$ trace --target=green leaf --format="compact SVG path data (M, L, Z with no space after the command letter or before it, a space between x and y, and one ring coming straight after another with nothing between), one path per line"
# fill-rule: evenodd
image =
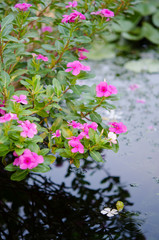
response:
M76 41L74 42L84 43L88 43L92 41L91 38L90 38L86 36L81 36L79 37L78 37L74 39Z
M7 87L9 85L10 81L10 77L8 73L2 70L1 73L1 77L5 87Z
M95 132L91 127L89 130L89 134L90 140L92 140L93 141L95 136Z
M56 157L52 155L46 155L48 156L44 156L44 163L47 165L49 165L53 163L54 161L55 163Z
M46 154L48 154L50 150L49 148L45 148L41 150L38 152L38 155L46 156Z
M33 172L37 172L44 173L50 171L50 167L47 165L43 164L39 164L39 165L31 170Z
M0 152L7 151L9 148L10 147L4 144L0 144Z
M22 155L25 149L22 149L16 148L15 151L19 156Z
M102 156L101 158L101 154L99 152L95 151L91 151L90 154L90 155L95 161L100 162L104 162Z
M73 163L78 169L80 166L80 160L78 159L73 159Z
M51 128L51 129L53 133L58 129L59 129L63 122L63 119L60 117L56 119L53 124Z
M13 22L14 18L14 15L12 14L10 14L4 18L3 19L1 25L1 30L2 32L4 28L12 22Z
M55 92L57 95L57 96L61 96L60 95L62 91L60 82L55 78L53 80L53 84Z
M101 117L98 113L94 112L90 114L90 117L93 122L100 123L102 122L102 118Z
M60 128L62 129L62 136L63 134L64 138L68 138L72 136L73 136L73 134L70 129L64 127Z
M11 175L11 180L16 181L20 181L24 179L25 179L28 174L28 170L24 170L18 169L16 172Z
M15 171L19 168L18 167L13 165L13 163L8 164L5 168L5 170L10 171Z

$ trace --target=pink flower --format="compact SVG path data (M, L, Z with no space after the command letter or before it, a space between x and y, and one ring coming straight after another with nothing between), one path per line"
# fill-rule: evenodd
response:
M36 54L36 59L39 60L40 59L44 61L48 61L48 58L44 56L41 54L37 55Z
M29 7L30 8L32 5L31 4L23 3L19 3L17 4L13 7L17 8L21 11L27 11Z
M1 118L0 116L0 123L2 123L12 120L18 120L17 114L10 113L6 113L8 114L4 114Z
M115 132L114 133L118 134L122 133L127 132L127 127L121 122L116 123L118 122L111 122L108 124L112 126L109 128L110 133L111 132Z
M96 88L97 97L107 97L113 94L117 94L117 90L115 86L111 85L109 85L105 82L99 82L101 83L97 85Z
M64 7L67 8L76 7L77 5L77 1L72 1L74 2L68 2L68 5Z
M5 110L4 110L0 108L0 114L3 115L5 114ZM6 102L3 100L4 101L0 100L1 103L2 101L2 104L0 104L0 107L5 107L4 103Z
M136 102L139 103L145 104L146 101L143 99L137 99Z
M79 56L79 60L83 60L87 58L87 57L83 55L83 52L89 52L87 49L83 48L79 48L78 50L80 54Z
M133 91L137 89L138 87L139 89L139 85L137 84L132 84L128 86L130 87L129 88Z
M86 18L83 14L75 10L72 11L74 12L69 15L63 15L63 18L61 22L64 23L65 22L67 23L70 22L68 23L75 22L76 18L77 19L85 20Z
M27 97L24 95L20 95L19 97L15 95L14 95L11 97L15 99L13 101L11 98L11 101L19 103L26 104L28 103L26 99Z
M19 166L21 170L22 169L30 169L34 168L39 164L44 162L44 160L43 156L39 155L34 152L32 152L28 149L25 149L23 154L14 160L13 165Z
M23 131L20 135L23 137L26 137L33 138L36 133L37 135L37 128L36 124L32 123L28 120L24 121L23 123L23 121L19 121L17 122L21 124L17 126L22 127Z
M68 144L74 148L71 150L74 154L75 153L77 152L84 153L84 147L80 142L78 139L73 139L69 141Z
M84 71L90 71L90 67L89 66L85 66L81 63L79 61L75 61L73 62L69 62L67 65L68 69L65 70L65 72L68 72L73 71L72 74L76 76L77 75L79 74L81 70Z
M103 9L101 10L100 10L96 12L91 12L91 15L99 15L103 17L107 17L108 19L107 20L108 22L110 17L114 17L114 12L110 11L112 10L107 9Z
M72 120L72 122L68 122L68 126L72 126L74 128L81 129L82 125L81 123L77 123L76 121Z
M108 134L108 138L110 142L110 143L117 144L117 139L116 141L117 137L116 134L112 132L109 132Z
M51 135L53 135L52 138L59 137L61 136L61 132L58 128L58 130L56 130L56 132Z
M44 26L46 27L42 27L41 30L43 33L46 32L52 32L53 30L51 26Z

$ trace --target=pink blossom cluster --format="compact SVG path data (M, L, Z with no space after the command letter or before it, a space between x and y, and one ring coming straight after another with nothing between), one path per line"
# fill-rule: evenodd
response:
M67 65L68 68L64 71L67 72L73 71L72 74L76 76L77 75L81 72L79 71L90 71L90 67L89 66L85 66L81 63L78 61L72 61L74 62L69 62Z
M110 19L110 17L114 17L114 12L108 9L103 9L101 10L100 10L96 12L91 12L91 15L99 15L103 17L106 17L108 22Z
M87 58L84 54L83 56L83 52L89 52L87 49L83 48L78 48L79 56L79 60L83 60Z
M117 94L117 90L115 86L111 85L109 85L105 82L99 82L101 83L97 85L96 88L97 97L107 97L113 94Z
M67 23L70 22L68 23L75 22L76 18L77 19L85 20L86 18L83 14L75 10L72 11L74 12L69 15L63 15L63 18L61 22L64 23L65 22Z
M13 120L18 120L17 114L9 113L8 113L4 114L4 115L0 117L0 123L2 123Z
M22 103L22 104L27 104L28 103L26 99L27 99L26 95L21 95L19 97L15 95L12 96L13 99L10 100L13 101L13 102ZM14 100L13 100L14 99Z
M122 133L127 132L127 127L121 122L111 122L108 124L112 126L109 128L110 133L111 132L115 132L114 133L118 134Z
M31 169L35 168L39 164L44 162L44 159L42 155L39 155L34 152L32 152L28 149L25 149L22 155L18 156L15 151L13 154L15 156L19 158L15 158L15 159L13 163L13 165L19 166L21 170L22 169Z
M6 102L3 100L4 101L0 100L1 103L2 101L2 104L0 104L0 107L5 107L4 103ZM4 110L0 108L0 114L3 115L5 114L5 111Z
M34 58L35 56L37 60L41 60L40 59L44 61L48 61L48 57L41 55L43 54L36 55L38 54L32 54Z
M13 7L17 8L21 11L27 11L29 7L30 8L32 5L31 4L23 3L19 3L17 4Z
M67 143L72 147L74 148L70 150L74 153L77 152L84 153L84 147L81 143L80 140L84 138L85 136L88 140L89 138L89 129L91 128L95 130L96 132L98 125L96 122L92 122L91 124L86 123L82 124L75 121L71 121L73 122L68 122L68 125L74 127L72 128L76 128L83 131L77 136L78 137L73 136L67 139L72 139Z
M56 130L56 132L51 135L53 135L52 138L56 138L55 137L57 138L61 136L61 132L58 128L58 130Z
M43 33L46 32L52 32L53 30L51 26L44 26L46 27L42 27L41 30Z
M36 124L32 123L28 120L24 121L23 123L23 121L19 121L17 122L21 125L17 125L23 129L23 130L20 135L23 137L26 137L33 138L36 133L37 135L37 128Z
M73 7L71 8L77 7L77 1L72 1L74 2L68 2L68 5L65 6L65 8L69 8Z

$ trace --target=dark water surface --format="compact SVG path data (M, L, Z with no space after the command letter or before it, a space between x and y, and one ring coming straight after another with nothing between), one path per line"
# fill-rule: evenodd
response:
M120 136L119 140L120 144L120 151L116 154L109 151L103 152L103 157L107 162L103 164L98 164L89 160L85 162L81 162L81 168L77 170L66 161L59 158L57 163L53 165L52 169L49 173L41 175L33 175L28 179L19 183L10 182L8 175L2 170L0 174L0 239L10 240L33 239L41 239L45 240L49 239L76 240L109 240L114 239L123 240L132 239L141 240L139 239L155 240L159 240L159 140L158 136L159 124L159 74L137 73L130 72L123 68L123 64L128 60L124 58L118 57L114 60L107 60L99 62L91 62L90 64L97 77L89 81L80 82L91 85L97 84L105 78L111 84L115 85L118 89L121 99L117 102L113 102L119 107L109 113L105 110L99 111L103 117L105 122L112 121L123 121L128 129L128 134ZM115 208L116 201L123 201L125 207L121 213L110 218L99 212L105 207ZM133 91L128 87L133 84L138 84L140 87ZM145 103L141 103L140 100L145 100Z

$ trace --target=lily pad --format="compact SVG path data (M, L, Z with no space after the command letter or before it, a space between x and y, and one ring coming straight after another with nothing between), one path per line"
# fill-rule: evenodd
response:
M138 73L144 71L151 73L155 73L159 72L159 60L155 59L142 59L134 61L129 61L123 66L127 69Z

